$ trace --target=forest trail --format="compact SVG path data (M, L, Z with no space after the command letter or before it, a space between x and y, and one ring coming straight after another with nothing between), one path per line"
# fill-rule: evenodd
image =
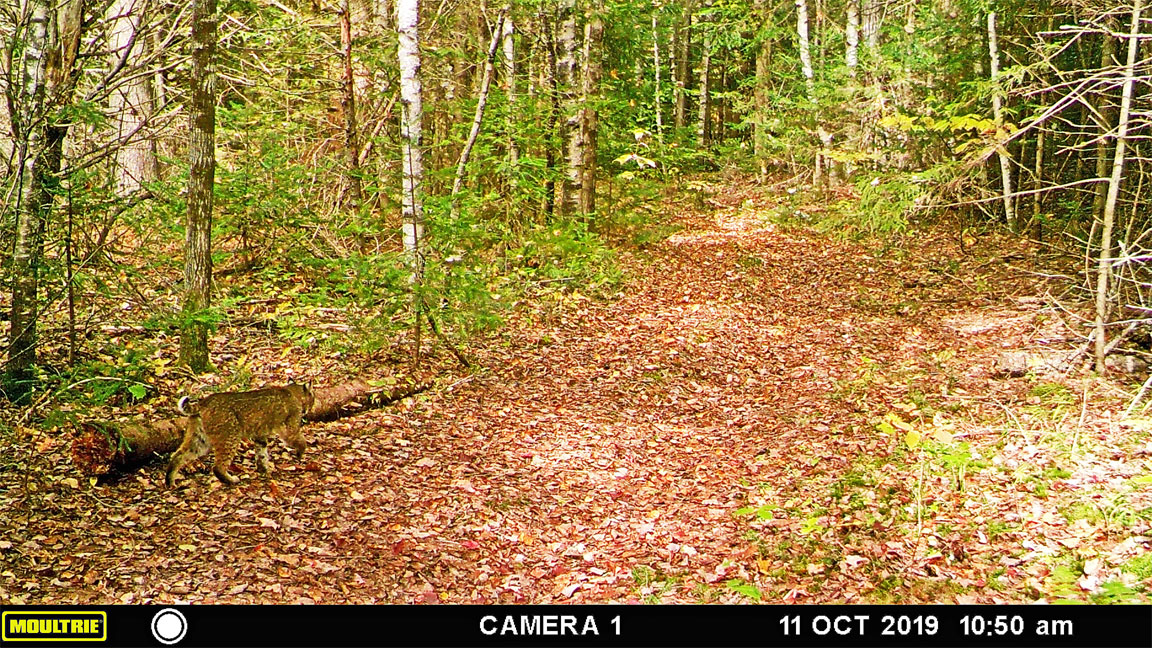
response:
M1028 397L1026 383L993 377L992 362L1000 347L1045 342L1032 286L1002 262L966 262L949 239L920 240L900 259L802 230L785 231L766 219L772 196L754 187L717 186L708 191L709 211L681 213L679 232L646 249L622 253L628 278L614 301L579 300L540 322L523 313L477 351L480 371L390 410L306 427L313 466L296 465L280 447L273 456L282 471L272 484L255 479L250 449L240 458L242 485L225 490L206 472L192 472L181 489L166 490L159 465L109 485L69 484L67 466L46 468L59 476L18 496L14 489L1 496L9 510L0 547L0 600L33 602L593 602L740 602L759 595L764 601L949 601L1002 565L1003 553L986 523L1042 504L977 496L984 476L925 470L901 451L904 432L886 433L876 424L885 414L946 427L941 412L978 440L983 418ZM1021 533L1059 538L1061 521L1042 517ZM976 600L1021 600L1019 593L990 591ZM1002 529L999 542L1021 542L1013 527Z

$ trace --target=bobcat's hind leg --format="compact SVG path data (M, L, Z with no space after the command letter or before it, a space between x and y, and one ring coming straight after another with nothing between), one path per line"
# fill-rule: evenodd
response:
M166 471L166 485L171 488L179 476L179 472L184 465L204 455L210 447L200 422L197 420L190 423L180 447L172 455Z
M235 437L222 438L214 446L215 456L216 460L213 468L213 472L218 479L226 485L231 486L237 484L240 480L227 471L237 450L239 439Z

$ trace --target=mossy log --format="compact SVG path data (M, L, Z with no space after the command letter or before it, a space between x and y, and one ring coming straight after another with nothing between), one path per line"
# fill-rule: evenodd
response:
M72 443L72 462L82 474L95 476L131 471L160 457L165 457L180 445L186 425L186 416L160 420L120 422L110 421L97 421L82 423ZM314 390L315 400L311 409L303 418L309 421L332 420L370 409L384 406L428 389L430 383L388 389L373 387L362 381L357 380L346 383Z

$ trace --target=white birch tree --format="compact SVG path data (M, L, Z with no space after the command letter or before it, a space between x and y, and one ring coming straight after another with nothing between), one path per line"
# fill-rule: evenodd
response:
M812 121L815 127L819 143L816 152L813 167L813 184L819 186L824 182L825 150L830 143L831 137L820 124L819 107L816 92L811 52L811 45L809 31L809 21L807 0L795 0L797 12L797 31L799 54L803 74L805 82L806 98L811 106Z
M11 260L12 296L5 387L11 400L20 402L31 390L37 356L37 332L39 280L43 255L44 232L51 208L51 196L46 191L48 162L47 157L48 142L44 122L48 90L49 58L55 43L54 8L49 0L28 0L23 35L22 61L12 61L12 75L19 75L19 86L13 94L17 102L11 116L16 139L19 181L16 210L15 241Z
M847 0L847 11L845 37L845 62L850 78L856 78L859 59L860 25L859 6L859 0Z
M885 15L887 11L888 0L864 0L861 9L861 35L866 45L870 57L875 58L878 54L881 29Z
M410 271L410 279L413 289L414 316L419 323L420 306L419 288L423 281L424 263L422 249L424 234L424 224L422 198L423 164L421 143L422 131L422 88L420 76L420 59L418 25L419 15L419 0L395 0L397 22L401 101L402 105L401 128L402 184L403 248Z

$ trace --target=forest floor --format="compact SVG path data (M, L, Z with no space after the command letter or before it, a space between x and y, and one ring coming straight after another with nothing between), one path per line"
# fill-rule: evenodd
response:
M257 479L250 447L238 459L241 485L225 489L207 472L190 472L176 489L165 489L159 462L114 482L90 482L69 465L66 438L21 425L0 464L0 602L538 603L547 602L990 602L1047 600L1144 601L1152 572L1152 453L1147 420L1122 418L1129 395L1118 384L1049 366L1075 347L1037 276L1026 271L1028 251L990 233L964 251L955 232L927 230L885 250L778 223L779 197L752 184L703 186L697 204L675 206L677 233L644 247L624 246L619 255L626 277L616 298L605 301L570 293L554 308L521 309L499 332L470 346L477 370L442 375L437 388L384 410L304 427L311 444L306 462L295 462L281 446L272 455L281 471L270 481ZM993 369L998 353L1028 351L1033 368L1023 377L1005 377Z

